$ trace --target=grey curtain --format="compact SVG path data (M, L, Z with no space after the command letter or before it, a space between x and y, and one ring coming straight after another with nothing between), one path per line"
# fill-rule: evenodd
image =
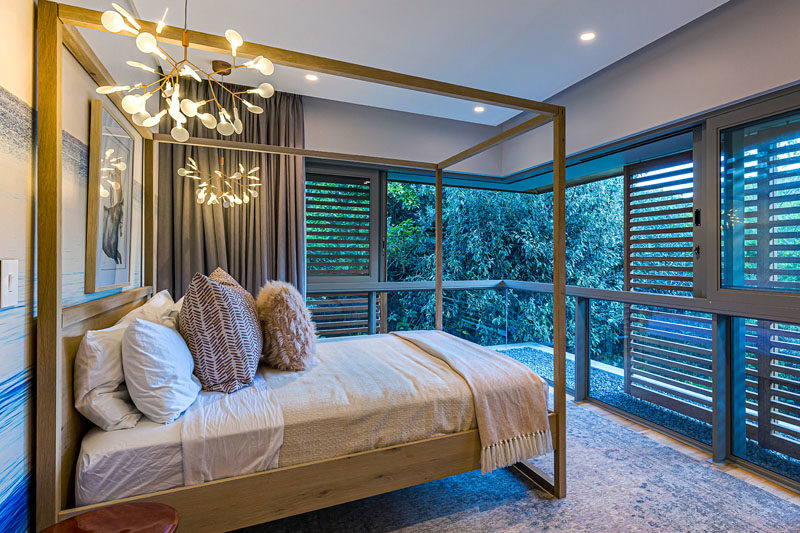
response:
M305 294L304 165L302 157L216 149L161 143L159 147L158 188L158 209L157 284L159 289L169 289L176 299L183 295L193 275L197 272L208 274L217 267L222 267L254 295L267 280L282 280L293 284ZM302 99L297 95L278 93L266 101L255 95L245 95L248 100L264 108L264 114L254 115L239 104L239 114L244 126L243 134L224 137L192 118L185 126L193 137L205 137L293 147L304 147ZM261 181L260 194L248 203L225 208L220 204L212 205L198 204L196 200L197 181L177 175L178 168L186 167L188 157L192 157L204 173L219 170L229 175L236 171L240 163L248 170L258 165ZM181 96L197 101L212 98L208 83L189 82L182 77ZM223 106L233 115L233 96L217 87L215 93ZM174 124L168 114L162 121L162 133L168 133ZM216 106L209 102L200 111L212 112ZM234 92L247 88L226 84ZM225 159L220 168L220 157Z

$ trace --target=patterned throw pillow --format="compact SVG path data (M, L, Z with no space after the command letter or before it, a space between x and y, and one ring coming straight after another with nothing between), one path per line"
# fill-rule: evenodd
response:
M278 369L295 371L308 369L314 365L317 359L317 348L315 327L301 294L290 284L278 281L273 281L267 283L260 291L257 302L258 315L263 328L263 350L265 362Z
M194 371L204 390L231 393L251 384L256 372L262 347L262 336L253 297L223 270L218 268L208 277L198 273L192 279L184 297L178 320L180 329L194 360Z

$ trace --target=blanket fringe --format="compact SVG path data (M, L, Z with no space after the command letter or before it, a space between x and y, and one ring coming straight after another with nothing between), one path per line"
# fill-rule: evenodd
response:
M511 439L498 442L481 449L481 474L486 474L496 469L512 465L522 460L536 457L553 451L551 433L549 429L530 434L517 436Z

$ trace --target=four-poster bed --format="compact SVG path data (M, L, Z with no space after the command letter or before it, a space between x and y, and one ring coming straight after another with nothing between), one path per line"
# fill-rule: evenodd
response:
M61 54L63 44L99 85L112 85L114 81L75 28L81 27L104 31L99 12L40 0L38 10L38 133L37 228L38 282L36 432L36 526L38 530L82 511L124 501L155 501L169 504L179 511L181 527L187 531L232 529L293 515L469 471L480 467L480 444L477 429L308 463L162 491L75 509L73 491L75 460L88 424L72 405L72 366L78 344L85 331L111 326L121 316L146 300L155 284L155 186L158 143L176 141L136 125L144 145L144 286L64 309L61 300ZM528 463L515 466L558 498L566 496L565 432L565 165L564 108L553 105L246 42L239 49L240 57L266 56L277 64L531 112L536 116L473 147L437 163L205 139L191 138L186 144L406 167L435 172L436 216L435 326L443 328L442 211L443 172L446 168L502 142L543 125L553 122L554 258L554 409L548 414L555 453L552 480ZM188 31L188 39L192 48L221 53L230 49L226 39L220 36ZM185 38L183 29L165 26L158 39L166 43L181 44ZM140 21L143 28L155 28L155 23ZM119 107L121 98L112 96L112 102Z

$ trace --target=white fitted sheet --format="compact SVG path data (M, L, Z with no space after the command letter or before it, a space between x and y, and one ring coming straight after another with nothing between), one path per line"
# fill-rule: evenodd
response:
M464 380L442 361L432 357L410 343L392 335L374 335L319 341L320 361L313 369L302 372L284 372L261 366L259 372L271 389L283 413L285 427L279 465L283 467L463 431L477 426L471 391ZM93 427L84 438L76 467L76 504L85 505L168 489L184 485L181 428L183 417L168 425L156 424L144 418L133 428L106 432Z

